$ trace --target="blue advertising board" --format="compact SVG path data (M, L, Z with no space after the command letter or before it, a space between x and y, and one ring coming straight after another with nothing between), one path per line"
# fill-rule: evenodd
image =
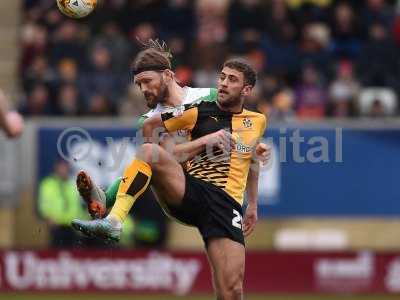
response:
M321 217L343 217L348 216L361 217L400 216L400 190L397 184L397 173L400 168L400 130L337 129L333 128L321 129L282 129L272 128L267 131L266 140L273 145L273 156L268 166L262 169L259 185L260 189L260 215L264 217L304 217L308 216ZM116 177L121 175L123 168L134 156L135 148L132 139L137 133L129 127L105 128L85 128L81 138L77 135L69 140L66 137L65 128L40 127L38 131L38 179L51 172L54 161L63 156L70 161L73 170L86 169L102 186L106 186ZM80 153L86 151L85 134L89 135L92 140L89 153ZM72 157L76 154L86 157ZM67 151L77 152L71 154Z

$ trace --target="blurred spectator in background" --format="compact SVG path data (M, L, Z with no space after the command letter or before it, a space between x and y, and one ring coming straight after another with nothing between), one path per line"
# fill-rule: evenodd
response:
M321 23L310 23L305 26L302 33L302 38L300 42L299 58L301 66L303 67L306 65L313 65L313 66L319 74L319 76L323 76L325 78L329 77L332 68L331 59L328 49L330 42L330 30L325 24Z
M50 233L50 243L53 248L70 248L76 246L87 246L104 247L108 246L102 241L85 238L80 238L70 226L72 219L79 217L84 219L89 217L83 207L74 182L70 178L70 167L68 162L60 159L55 162L53 173L42 179L39 184L38 193L38 209L41 216L49 227ZM134 223L132 218L129 216L123 226L123 232L119 246L126 247L131 247L134 241Z
M387 114L385 112L385 110L381 100L379 99L375 99L372 104L369 112L369 116L373 118L378 118L387 116Z
M80 64L85 64L83 52L85 54L85 45L80 41L79 35L83 33L81 31L83 28L78 27L78 23L71 20L68 20L63 22L60 26L55 32L53 38L53 43L52 50L50 53L51 59L54 64L56 64L61 60L67 58L72 59Z
M55 110L53 106L50 102L49 91L48 87L42 84L37 84L29 92L25 102L21 105L20 111L23 115L28 116L38 116L53 115L55 114Z
M324 117L327 100L327 97L321 76L317 69L312 65L307 65L302 72L302 80L301 84L296 87L295 94L295 101L297 112L298 117L303 118L318 119Z
M91 16L91 20L90 24L92 31L96 32L106 24L110 22L115 22L117 19L121 30L126 33L127 33L130 27L135 20L133 14L129 17L129 13L130 11L126 0L108 0L106 1L102 1L101 5L101 9L97 9L96 13Z
M78 85L79 81L78 65L76 61L72 59L67 58L63 58L65 59L60 60L57 66L57 73L56 88L57 88L61 85L65 84L69 84Z
M272 72L280 76L292 77L297 70L299 63L298 50L296 46L296 40L297 30L294 24L293 17L290 13L285 2L286 1L271 1L267 10L266 25L266 29L267 35L263 37L262 46L266 54L266 63L265 67L268 72Z
M216 86L216 83L218 74L218 70L220 66L220 62L223 56L223 51L224 51L222 47L216 51L215 48L219 44L211 44L207 45L199 45L195 51L195 55L196 56L192 57L197 59L191 63L194 65L193 82L195 87L203 87L203 88Z
M107 114L107 111L112 105L111 101L117 102L119 96L122 88L118 79L118 75L112 71L112 64L110 51L105 46L97 46L92 49L90 56L90 68L88 72L82 76L81 84L82 96L85 101L89 101L87 105L89 113L102 114ZM111 115L111 109L109 112Z
M269 115L272 120L287 121L293 120L295 116L294 107L294 96L292 91L288 89L284 89L280 91L273 97L272 103L272 107Z
M360 28L353 9L349 3L344 2L340 2L334 9L334 14L333 21L331 25L333 39L332 37L331 49L336 57L341 59L346 58L350 58L354 59L359 53L361 45L360 32Z
M71 227L70 222L78 216L84 217L84 212L74 183L69 178L70 169L68 163L63 160L57 160L54 165L54 169L52 174L42 179L39 185L38 200L38 206L40 214L50 228L50 239L52 247L73 247L77 240L77 235Z
M369 37L361 51L358 60L358 75L363 85L368 86L390 86L395 85L395 83L398 79L400 62L399 57L399 53L393 41L389 35L388 30L382 23L373 23L369 28Z
M141 42L145 42L150 39L154 39L156 36L156 31L153 25L149 23L141 23L131 29L130 32L130 37L132 42L137 42L137 41Z
M89 99L88 107L87 112L88 114L96 116L104 116L112 114L114 112L114 108L111 106L111 102L109 100L106 95L98 93L92 95Z
M222 0L215 1L211 0L197 1L197 38L195 44L192 60L192 64L196 66L199 60L203 63L212 53L218 60L218 63L222 63L225 55L226 43L228 37L226 19L226 12L228 5L228 1Z
M39 25L34 23L27 23L22 26L21 33L21 42L22 46L21 61L21 71L24 72L32 63L35 57L40 56L45 56L48 45L48 33L45 27Z
M29 90L33 88L37 84L44 84L48 85L52 83L56 76L53 71L50 67L47 60L44 56L40 55L34 58L31 64L23 74L22 80L22 84L25 90Z
M228 32L234 51L242 53L257 47L261 37L261 34L264 29L264 23L266 18L265 11L262 6L260 1L256 0L237 0L232 2L228 11L228 21L229 27Z
M190 61L190 58L188 46L188 42L183 39L183 38L176 36L172 36L167 40L167 44L173 56L173 60L172 61L173 65L177 68L180 66L185 66L187 67Z
M127 70L129 63L131 52L131 48L128 41L123 35L119 27L116 22L110 21L102 26L102 30L100 34L94 37L94 38L91 42L90 48L94 51L93 48L98 48L103 47L109 51L110 55L110 59L112 62L111 68L114 73L122 72Z
M393 37L397 47L399 47L400 45L400 1L397 0L396 3L395 8L396 14L394 18L393 33L394 34Z
M81 113L79 97L78 91L76 87L77 86L75 86L71 84L65 84L59 88L59 93L57 99L57 106L58 114L62 116L75 116L80 114Z
M351 109L352 103L345 91L353 90L351 81L360 82L360 88L371 87L388 87L400 93L400 18L396 13L394 0L341 1L325 0L194 0L150 0L144 1L110 0L99 6L94 14L82 22L66 18L47 0L26 1L21 34L21 85L25 93L22 105L28 115L42 115L65 114L59 111L61 89L65 84L74 85L82 105L72 110L65 115L83 114L102 115L112 115L117 111L126 115L129 111L135 116L137 111L142 111L141 98L132 95L128 89L130 60L141 47L140 42L157 37L167 42L173 54L173 66L182 85L205 87L214 86L218 67L227 57L241 55L257 63L261 84L264 79L279 82L277 89L270 91L261 85L259 94L251 105L266 113L274 111L274 95L282 90L282 86L291 90L304 85L303 70L311 64L316 71L320 88L329 87L329 105L318 116L358 116L358 111ZM294 111L305 119L312 116L303 112L304 105L298 105L298 92L294 97ZM342 61L346 61L356 69L350 75L342 75ZM37 86L45 86L45 91Z
M354 77L352 64L348 61L343 61L338 64L336 77L332 83L329 89L331 109L331 115L335 117L348 117L352 112L354 101L358 96L360 85L358 81Z
M167 0L167 2L161 10L159 20L160 24L168 24L168 26L160 26L160 35L168 39L172 36L176 36L185 40L190 43L195 36L195 25L196 21L194 7L195 6L194 1L186 0Z
M166 5L166 1L154 0L143 0L135 1L125 0L125 6L121 15L121 20L124 28L128 31L139 24L154 24L154 26L161 26L166 24L160 24L160 19L161 9ZM118 2L118 0L114 0L114 2Z
M281 89L281 85L277 77L272 74L265 74L261 81L263 93L265 97L265 98L268 102L272 102L272 99L275 94Z
M367 0L361 14L363 22L363 28L370 28L370 26L376 23L380 23L387 29L391 28L393 24L394 18L394 12L393 8L388 5L385 0Z
M276 0L274 1L269 1L268 5L266 6L265 11L266 19L263 21L268 37L274 40L280 40L282 35L283 35L285 30L283 30L286 24L293 24L294 20L294 16L289 9L286 2L281 0Z
M57 29L64 19L62 15L60 14L58 9L54 6L50 4L50 7L43 17L43 21L42 21L46 26L46 27L51 35L56 29Z
M217 77L218 75L217 66L214 64L210 62L211 63L206 63L202 66L203 67L196 70L195 71L193 79L194 81L194 85L197 87L201 88L212 87L216 86Z

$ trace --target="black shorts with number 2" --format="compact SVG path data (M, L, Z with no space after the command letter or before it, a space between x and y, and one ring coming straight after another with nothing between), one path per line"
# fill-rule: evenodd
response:
M184 198L181 205L177 206L168 205L168 209L171 216L184 223L194 226L198 228L207 247L208 241L213 238L228 238L241 244L245 245L242 227L242 209L241 205L227 194L226 192L210 183L199 179L185 173L186 181Z

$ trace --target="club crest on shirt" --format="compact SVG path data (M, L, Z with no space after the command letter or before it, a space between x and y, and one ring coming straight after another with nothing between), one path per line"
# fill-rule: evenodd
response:
M251 120L250 119L246 117L246 118L243 119L243 124L245 128L252 128L253 125Z

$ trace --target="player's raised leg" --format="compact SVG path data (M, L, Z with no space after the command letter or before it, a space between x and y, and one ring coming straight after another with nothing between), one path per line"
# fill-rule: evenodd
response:
M115 204L106 219L88 221L74 220L72 223L73 227L90 236L94 236L101 237L105 239L118 240L122 227L122 223L126 218L133 205L139 196L142 195L150 183L165 202L172 205L179 205L182 201L185 191L185 176L181 165L175 160L173 156L157 144L144 144L138 150L137 156L125 170L119 188Z
M208 241L207 253L212 270L214 287L217 295L217 299L222 300L238 300L243 298L243 283L245 268L245 246L228 238L215 238Z

